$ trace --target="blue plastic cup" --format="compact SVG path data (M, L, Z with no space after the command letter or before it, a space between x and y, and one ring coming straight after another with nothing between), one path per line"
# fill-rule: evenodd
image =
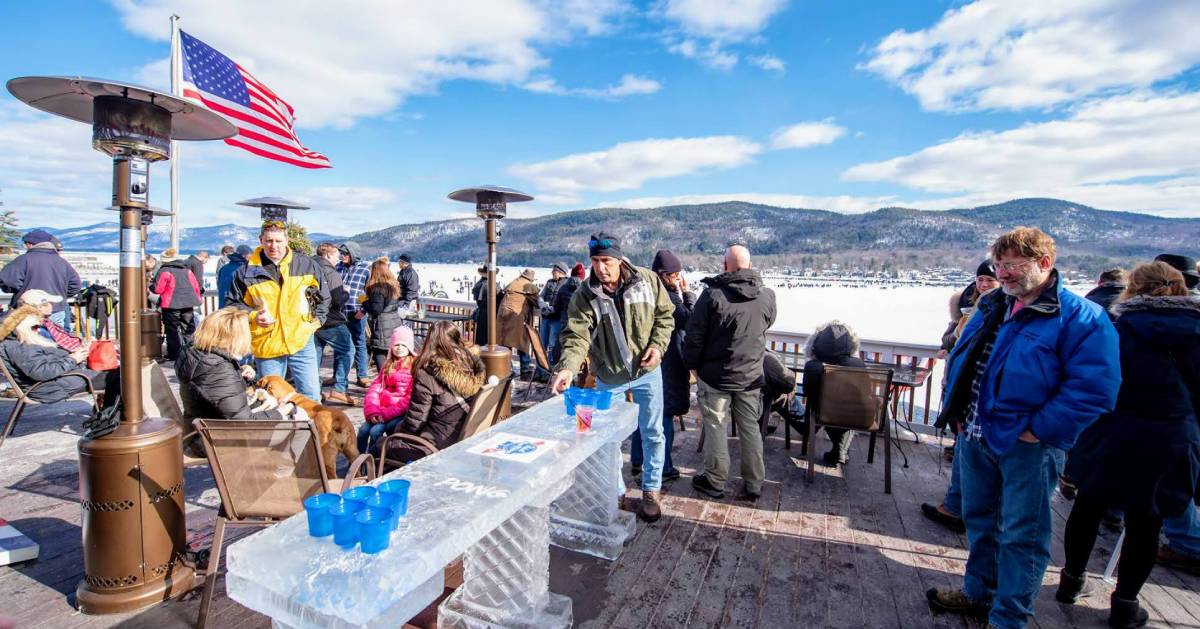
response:
M358 529L362 552L370 554L377 553L387 548L389 543L393 513L390 509L368 507L357 512L354 517Z
M359 540L359 527L355 519L356 513L365 508L362 503L349 500L342 500L337 504L328 508L333 522L333 542L342 548L352 548Z
M402 499L401 495L397 493L380 491L366 501L367 508L380 509L386 509L391 513L390 524L390 529L394 530L397 527L399 518L399 506Z
M566 416L570 417L574 417L575 413L575 399L579 389L575 387L570 387L564 391L563 395L562 395L566 413Z
M309 534L314 537L323 537L333 534L334 530L333 519L329 512L330 507L341 503L341 497L333 493L323 493L306 498L303 503L307 516Z
M395 504L396 517L397 523L399 518L407 515L407 506L409 490L411 486L411 481L404 479L395 479L381 483L378 487L378 491L384 493L395 494L399 496L399 501Z
M368 499L377 493L377 490L374 486L364 485L349 489L342 494L343 499L360 503L365 506Z
M594 400L595 410L600 411L610 410L613 396L611 391L596 391L594 395Z

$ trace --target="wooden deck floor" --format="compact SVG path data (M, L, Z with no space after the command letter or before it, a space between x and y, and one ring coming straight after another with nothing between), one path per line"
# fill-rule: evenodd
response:
M766 442L767 482L762 498L755 504L708 500L690 489L690 476L702 467L695 418L688 418L688 431L676 433L674 457L685 476L664 488L664 518L653 526L641 524L619 560L613 564L557 549L552 550L551 588L573 598L576 625L583 628L633 627L847 627L973 627L979 624L954 617L930 615L923 599L925 588L959 583L966 554L964 537L945 531L921 517L919 503L940 499L950 469L939 467L940 448L930 440L916 445L910 435L903 445L910 466L896 456L893 495L882 492L882 455L873 466L865 463L866 439L856 439L850 464L844 471L818 467L814 484L805 483L797 442L790 452L784 449L781 429ZM0 515L42 545L39 560L0 568L0 616L15 617L18 627L183 627L193 623L198 605L196 594L130 615L84 616L74 610L74 589L81 575L80 514L75 446L86 405L81 402L49 409L32 407L0 453ZM1200 578L1159 567L1141 596L1157 627L1200 627ZM1069 504L1056 497L1054 558L1037 604L1036 627L1103 627L1110 585L1083 605L1069 607L1054 603L1053 594L1062 560L1061 534ZM218 497L206 466L185 471L190 545L207 547ZM209 620L213 627L269 627L269 620L226 598L221 580ZM1104 532L1090 567L1094 574L1102 571L1117 535ZM737 439L729 440L736 468ZM6 416L12 402L4 401L0 410ZM816 445L822 452L828 443L821 437ZM639 497L631 482L630 498Z

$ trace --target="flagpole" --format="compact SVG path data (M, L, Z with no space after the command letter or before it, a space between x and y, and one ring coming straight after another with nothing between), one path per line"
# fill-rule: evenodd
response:
M170 247L179 255L179 197L180 142L171 141L170 175L171 201L170 234ZM182 98L182 56L178 22L180 18L176 15L171 15L170 20L171 29L170 52L170 86L172 95Z

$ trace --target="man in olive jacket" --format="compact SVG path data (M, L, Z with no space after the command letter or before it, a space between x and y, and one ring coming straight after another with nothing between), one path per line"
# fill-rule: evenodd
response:
M552 386L556 393L564 390L587 357L590 371L596 376L597 389L618 395L630 390L639 408L638 422L644 456L642 476L643 499L638 516L648 522L655 522L661 515L659 500L665 452L663 425L663 386L660 365L674 327L674 305L657 275L648 269L636 267L624 259L618 238L599 232L589 239L592 274L576 291L568 305L568 318L560 336L561 356Z

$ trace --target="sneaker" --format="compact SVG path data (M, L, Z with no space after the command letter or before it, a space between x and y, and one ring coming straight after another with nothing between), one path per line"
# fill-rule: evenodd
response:
M979 603L972 600L960 589L947 589L931 588L926 593L927 601L932 611L936 613L950 613L970 616L982 619L986 619L990 612L990 605Z
M848 457L840 457L836 450L830 450L823 455L822 460L824 465L828 467L835 467L840 464L844 465L848 463Z
M639 518L648 523L653 523L660 519L661 515L661 509L659 496L659 492L649 491L644 491L640 508L637 514Z
M1193 575L1200 576L1200 558L1196 558L1174 550L1165 544L1159 547L1157 555L1157 562L1165 566L1183 571Z
M966 529L963 520L946 511L942 505L935 505L928 503L922 503L921 509L924 516L954 532L959 533L964 533Z
M723 490L716 488L705 474L700 474L693 477L691 484L694 489L715 499L724 499L724 494Z
M743 488L736 497L736 500L744 502L756 502L761 496L761 492L753 492L744 487Z
M360 377L356 381L357 386L361 388L369 388L371 382L369 379Z
M346 393L343 392L331 391L323 397L323 401L337 403L352 407L356 406L357 402Z
M673 481L679 479L681 475L680 471L676 468L671 468L671 469L664 471L662 475L662 479L665 483L665 481Z
M1075 604L1078 599L1089 597L1095 590L1095 586L1087 579L1086 572L1082 577L1077 577L1064 570L1060 573L1060 580L1058 588L1055 595L1056 600L1062 603L1071 604Z

